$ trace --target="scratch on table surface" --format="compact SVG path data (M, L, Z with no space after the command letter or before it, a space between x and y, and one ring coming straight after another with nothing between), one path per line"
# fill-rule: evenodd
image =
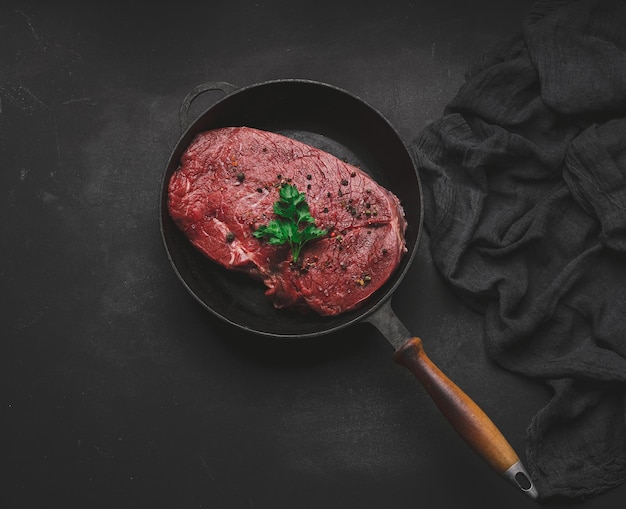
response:
M92 446L100 456L106 459L111 459L115 456L113 454L105 450L104 450L94 443Z
M53 115L53 119L54 131L55 141L57 156L58 161L62 160L61 159L61 156L59 138L59 133L58 124L56 116L57 115Z
M16 13L23 17L28 25L33 36L36 41L43 47L45 47L45 43L44 42L35 29L33 24L29 16L21 10L20 9L16 9Z
M81 102L88 102L92 100L90 97L83 97L79 98L75 98L64 101L60 104L65 105Z
M35 108L34 103L48 110L48 106L29 89L22 85L14 85L10 84L9 86L4 86L0 85L0 94L4 94L6 98L23 112L27 112L31 111Z
M205 470L207 474L208 477L212 480L214 480L214 477L211 472L205 459L202 455L198 454L198 458L200 459L203 470Z
M26 92L29 96L42 106L46 108L47 108L47 105L40 99L28 88L20 85L20 90L22 90Z
M19 316L15 319L15 323L13 325L13 330L17 332L25 330L35 325L42 319L44 315L48 312L49 306L43 306L42 308L37 310L28 312L24 312L24 316Z

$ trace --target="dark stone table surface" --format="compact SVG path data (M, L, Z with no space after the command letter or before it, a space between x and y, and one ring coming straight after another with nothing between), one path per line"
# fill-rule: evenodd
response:
M37 2L24 0L0 5L0 286L1 448L0 505L6 508L138 508L313 509L535 507L535 503L494 474L455 434L411 374L392 362L392 348L372 326L361 323L329 336L300 340L269 339L237 330L210 315L185 291L169 264L159 232L159 185L167 162L181 134L177 113L185 95L199 83L224 80L240 87L274 79L301 78L329 83L358 96L385 115L408 145L428 123L438 118L463 82L466 69L484 53L516 33L532 1L341 1L231 0L195 2ZM481 318L460 302L436 273L425 233L414 263L393 298L393 307L408 329L421 336L432 360L485 409L524 459L526 427L550 395L544 388L493 366L483 350ZM592 509L618 508L626 493L621 487L583 504ZM193 104L196 115L220 98L208 93Z

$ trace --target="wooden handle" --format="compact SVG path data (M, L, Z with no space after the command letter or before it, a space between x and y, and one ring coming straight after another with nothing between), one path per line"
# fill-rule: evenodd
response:
M394 361L410 370L422 384L434 402L455 430L495 471L504 476L516 486L533 498L537 498L537 492L529 476L516 453L496 426L477 404L445 375L428 357L424 351L421 339L414 336L394 353Z

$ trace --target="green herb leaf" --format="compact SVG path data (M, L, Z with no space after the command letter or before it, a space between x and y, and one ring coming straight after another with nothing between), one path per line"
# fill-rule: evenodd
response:
M306 200L306 195L298 191L296 187L290 184L284 184L279 191L279 200L274 203L273 209L278 218L270 221L267 225L263 225L252 233L257 238L265 238L271 245L280 245L288 243L291 249L293 262L297 262L302 248L306 243L326 235L328 231L315 227L315 219L311 216L309 206Z

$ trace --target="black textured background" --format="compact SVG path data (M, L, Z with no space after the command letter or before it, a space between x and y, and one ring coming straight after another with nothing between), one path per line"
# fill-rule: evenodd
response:
M367 101L387 117L407 143L441 113L463 81L464 71L482 54L517 31L531 1L327 1L308 2L231 0L218 2L164 2L156 5L128 2L4 2L0 9L0 429L2 433L0 506L10 508L70 507L75 508L365 508L533 507L537 505L500 479L453 433L412 375L391 362L391 347L369 324L323 338L299 341L272 340L244 334L212 319L186 292L171 270L158 232L159 181L179 136L178 109L185 95L200 82L225 81L241 86L282 78L305 78L337 85ZM481 320L451 295L435 272L425 236L414 265L394 297L393 306L409 329L423 338L430 357L486 410L524 459L526 425L548 398L544 389L491 365L483 352ZM585 503L585 508L618 508L626 492L620 488ZM209 94L193 106L200 111L217 98Z

